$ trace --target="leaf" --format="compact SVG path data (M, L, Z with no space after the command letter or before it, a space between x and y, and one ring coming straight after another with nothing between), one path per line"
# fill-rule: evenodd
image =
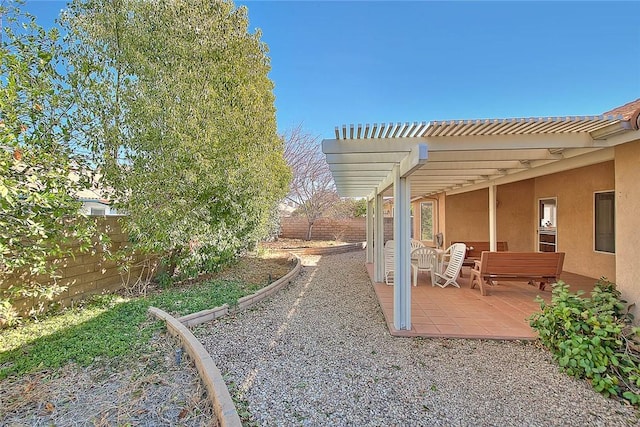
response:
M619 367L619 361L617 357L613 355L611 357L610 355L610 360L613 365L617 367L618 365Z
M186 417L188 415L189 411L185 406L180 412L178 416L178 419L182 419Z

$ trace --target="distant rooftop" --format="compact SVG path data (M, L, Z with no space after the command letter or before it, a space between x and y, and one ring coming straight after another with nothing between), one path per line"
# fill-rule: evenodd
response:
M624 120L630 120L634 112L640 111L640 98L636 99L636 100L615 108L602 114L606 116L611 115L618 116L618 115L622 116Z

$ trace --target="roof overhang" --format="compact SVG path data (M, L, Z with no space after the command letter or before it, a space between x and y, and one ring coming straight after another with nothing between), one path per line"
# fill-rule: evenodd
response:
M613 157L612 146L640 138L640 132L621 117L588 116L583 117L468 120L405 124L343 126L335 130L336 139L323 139L322 147L340 195L344 197L373 197L377 194L388 195L393 183L393 168L397 165L400 169L400 175L410 179L412 198L440 193L463 192L502 182L526 179L559 170L563 167L567 169L606 160Z

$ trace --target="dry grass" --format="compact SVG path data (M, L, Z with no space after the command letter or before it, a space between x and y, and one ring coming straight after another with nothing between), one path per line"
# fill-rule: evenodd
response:
M319 248L341 246L349 243L334 240L330 241L313 240L309 241L298 239L281 239L283 238L270 242L265 242L261 243L261 247L268 250L277 251L285 251L288 249L315 248Z
M3 426L48 426L52 425L69 426L115 426L132 425L165 426L217 426L217 421L204 388L192 363L184 355L177 364L176 351L181 352L178 342L168 335L157 335L151 344L151 349L137 359L117 362L105 361L84 369L72 363L57 371L46 371L2 381L2 392L0 396L0 419Z
M249 284L268 284L267 281L274 281L287 274L292 268L294 264L293 260L289 254L285 252L276 251L276 252L269 251L259 256L252 255L240 258L237 263L224 269L222 272L212 275L212 279L237 280Z

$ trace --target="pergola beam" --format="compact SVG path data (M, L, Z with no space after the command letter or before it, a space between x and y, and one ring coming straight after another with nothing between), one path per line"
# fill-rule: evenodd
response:
M447 151L463 151L468 150L475 151L481 148L485 150L542 149L555 148L568 148L601 147L605 145L595 141L586 131L581 133L546 133L498 135L439 136L428 137L378 138L350 140L342 140L328 139L323 141L322 149L325 154L358 153L370 153L410 151L415 144L427 144L430 152Z
M511 182L537 175L536 169L561 171L568 169L575 163L566 161L576 156L591 159L590 154L638 137L638 132L629 128L628 123L615 117L586 117L506 119L434 122L427 124L381 124L345 127L332 139L324 140L322 145L339 194L343 196L373 198L377 194L387 194L392 185L391 172L394 165L400 165L404 177L410 177L413 197L432 194L470 191L476 188L485 188L493 182ZM411 152L418 146L424 146L428 153L428 161L406 168L407 161L416 155ZM596 135L599 139L607 135L607 139L595 140Z
M517 173L507 174L498 178L452 190L446 190L447 195L457 194L486 188L490 185L500 185L537 177L545 175L586 166L607 161L614 159L614 148L607 148L565 159L561 162L555 162L544 165Z
M398 170L401 178L407 177L428 160L428 155L427 146L424 144L417 144L411 151L411 152L402 159L398 167ZM394 182L394 172L392 171L388 175L377 187L377 193L383 193L388 188L392 186Z

